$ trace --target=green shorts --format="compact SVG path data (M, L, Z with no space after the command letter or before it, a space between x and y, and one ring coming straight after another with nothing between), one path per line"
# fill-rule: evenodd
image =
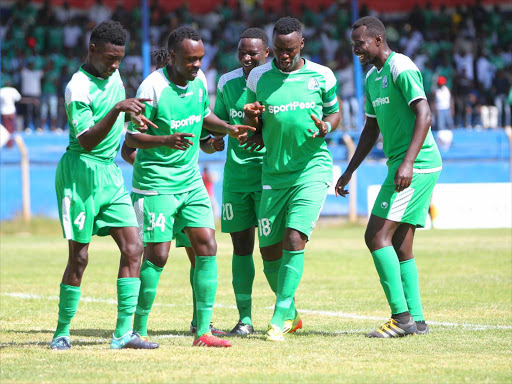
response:
M128 192L126 190L120 168L114 162L106 162L99 159L92 159L68 150L62 157L57 167L55 184L59 209L59 215L65 238L82 243L90 243L92 235L107 236L111 227L137 227L137 221Z
M265 247L276 244L283 240L285 228L292 228L306 235L309 239L312 231L315 226L326 198L328 190L328 184L323 182L311 182L311 183L294 186L290 188L276 189L264 189L262 193L261 201L258 218L258 225L259 243L260 247Z
M148 243L169 242L186 227L202 227L215 229L213 214L210 200L204 185L202 187L179 194L169 195L144 195L132 192L131 196L139 225L139 232L144 243Z
M440 175L440 171L429 173L418 173L414 171L411 185L400 193L395 191L394 179L397 167L393 167L388 170L387 176L380 190L372 210L373 215L392 221L411 224L420 227L424 227L429 208L434 187Z
M222 204L221 231L225 233L232 233L242 231L258 225L257 217L260 205L262 191L250 192L231 192L223 189Z

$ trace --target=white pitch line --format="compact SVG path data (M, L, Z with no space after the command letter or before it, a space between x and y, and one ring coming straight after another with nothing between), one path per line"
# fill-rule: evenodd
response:
M387 320L387 318L354 314L341 312L316 310L300 309L300 313L307 314L316 315L363 320L371 320L382 321ZM504 325L492 325L478 324L460 323L448 322L428 321L429 324L447 327L454 327L471 328L471 330L479 330L502 329L508 330L512 328L512 326ZM19 293L14 292L12 293L1 293L4 296L14 297L24 299L34 299L59 300L59 296L42 296L33 294ZM113 304L117 304L117 301L112 299L103 299L87 297L79 299L84 302L89 302ZM237 306L220 304L215 304L214 307L219 308L236 309ZM179 306L176 304L167 304L155 303L154 306L174 307ZM265 309L273 310L273 307L266 307Z

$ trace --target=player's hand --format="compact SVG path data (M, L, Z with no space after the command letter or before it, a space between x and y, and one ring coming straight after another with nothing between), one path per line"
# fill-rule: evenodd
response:
M257 100L256 102L244 105L244 112L247 117L251 119L257 118L258 117L262 115L265 111L265 106L260 104Z
M243 139L245 133L249 131L256 131L256 128L251 126L243 125L228 125L228 135L231 137L239 139L241 135Z
M131 114L131 121L134 126L139 132L144 133L148 131L149 127L150 126L156 129L159 127L143 115L138 114L140 115Z
M250 152L258 151L264 148L264 144L263 140L262 135L261 133L256 133L250 137L247 141L247 146L246 144L243 148L244 150L248 150Z
M394 182L395 184L395 191L400 192L404 190L409 187L412 181L413 173L413 165L410 163L405 163L403 162L398 168L395 174Z
M180 132L178 132L173 134L166 137L165 141L165 145L170 148L184 151L194 144L186 138L193 138L195 134Z
M224 137L222 136L218 136L211 139L212 140L211 143L212 147L216 152L223 151L225 147Z
M313 130L308 128L308 132L313 133L312 138L318 137L325 137L329 131L328 130L328 125L323 121L317 118L315 115L311 114L311 119L313 120L318 131Z
M139 114L143 112L145 108L145 106L144 102L152 101L152 99L144 98L130 98L124 100L117 103L115 108L119 110L121 112L130 112L135 114Z
M336 196L340 196L345 197L349 194L349 191L345 188L351 179L352 175L353 174L346 171L345 171L342 176L338 180L335 188L335 192Z

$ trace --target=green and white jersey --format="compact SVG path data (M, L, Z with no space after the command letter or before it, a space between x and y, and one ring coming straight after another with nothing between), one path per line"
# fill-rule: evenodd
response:
M266 149L263 160L262 177L263 189L280 189L315 181L322 181L330 184L332 179L332 157L323 138L312 138L312 134L308 129L316 132L317 128L309 115L313 114L320 119L339 110L336 94L336 79L332 71L326 67L305 59L304 67L294 72L282 72L271 62L253 69L247 79L247 103L258 101L267 108L262 116L263 122L262 131Z
M388 166L392 166L402 161L408 149L412 139L416 117L410 107L411 102L420 99L426 99L421 73L417 67L409 57L393 52L388 58L380 71L374 66L367 74L365 84L366 99L365 112L367 116L376 118L383 137L383 149L388 161ZM442 162L440 154L430 129L420 151L414 163L414 169L426 172L433 172L441 170Z
M124 126L125 114L121 112L112 128L104 139L90 152L82 148L77 138L86 132L103 118L119 102L125 99L125 89L118 70L117 70L107 79L96 77L88 73L81 67L72 77L65 90L65 105L69 126L69 145L67 150L77 152L84 156L112 162L119 149L121 134Z
M224 174L223 189L233 192L253 192L261 190L261 177L263 156L265 148L259 151L250 152L244 149L237 139L228 136L227 158L224 169ZM243 108L246 103L247 89L246 82L242 67L225 74L220 77L217 88L217 96L215 104L214 113L221 119L233 125L238 124L244 124L244 113Z
M183 87L177 85L171 82L166 66L150 74L139 87L137 93L137 98L148 98L153 101L146 102L145 116L158 126L158 130L150 127L146 134L158 136L170 135L178 132L195 134L193 138L187 138L194 144L184 151L169 148L163 146L147 149L139 149L134 163L133 182L133 192L148 195L183 193L202 186L202 180L198 164L200 144L200 139L208 137L209 133L202 129L203 119L210 114L209 103L206 80L203 72L199 71L198 77ZM131 123L128 131L131 135L140 133Z

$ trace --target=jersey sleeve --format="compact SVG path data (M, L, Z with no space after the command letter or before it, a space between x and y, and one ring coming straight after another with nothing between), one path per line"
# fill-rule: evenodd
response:
M370 97L368 90L368 82L366 82L365 87L365 115L369 117L376 118L376 113L371 100Z
M157 106L156 93L154 88L149 81L145 80L139 87L137 91L136 98L147 98L153 100L149 102L145 102L144 116L152 121L156 118ZM134 124L131 121L128 126L128 132L136 134L139 132Z
M337 96L337 81L335 75L330 69L325 76L325 86L322 92L323 114L325 116L333 114L339 111L339 106Z
M204 128L203 127L201 131L201 135L200 139L201 141L209 139L211 135L210 136L210 132L206 129Z
M210 106L208 90L207 80L205 75L203 71L199 70L197 78L201 81L203 88L199 90L202 100L204 104L203 114L203 118L208 117L206 116L210 115L211 111L209 107Z
M70 129L74 130L75 136L78 137L95 125L93 113L91 106L91 102L89 98L88 91L85 87L70 82L66 88L65 95L66 113L67 113Z
M216 116L217 116L222 120L229 122L229 115L224 99L224 94L221 88L217 86L217 94L215 102L214 112Z
M400 73L396 79L395 83L400 90L405 99L409 105L414 101L418 99L426 99L426 96L424 90L422 77L420 72L415 70L408 70Z
M247 79L247 83L246 102L248 104L253 103L258 100L256 100L256 96L257 80L255 74L256 71L252 70Z

